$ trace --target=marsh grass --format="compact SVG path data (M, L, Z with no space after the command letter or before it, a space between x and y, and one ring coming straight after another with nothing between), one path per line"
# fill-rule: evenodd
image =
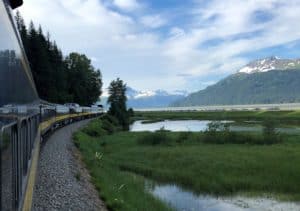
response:
M181 132L179 133L177 138L175 139L178 144L181 144L186 141L190 139L189 138L192 136L192 132L186 131L188 132Z
M110 138L114 136L114 135L99 137L91 137L82 131L78 131L74 136L75 142L83 156L83 159L91 175L94 184L100 196L104 201L109 210L120 210L124 211L141 210L149 211L156 210L158 211L171 210L169 207L149 193L145 191L145 181L140 177L135 177L128 172L122 171L119 165L116 164L114 159L111 159L111 150L119 150L111 148L112 144ZM105 147L101 144L104 142L98 139L106 139L107 143ZM120 141L125 137L120 136Z
M133 116L131 121L138 120L154 120L158 119L169 120L228 120L243 121L262 120L275 119L283 121L289 121L290 123L299 124L300 122L300 111L213 111L209 112L201 111L180 111L176 112L168 111L160 111L138 112L136 110L134 118Z
M111 135L91 136L86 128L76 133L74 137L75 143L81 152L85 163L91 174L93 182L109 209L126 211L137 210L168 210L168 207L145 190L145 182L142 177L133 176L132 172L160 182L175 183L194 192L219 196L242 194L254 196L271 196L283 200L300 200L300 169L298 165L300 161L300 135L287 135L275 144L265 144L265 137L271 137L277 131L272 129L274 125L264 125L264 133L241 133L229 133L228 127L220 128L213 126L208 136L206 132L171 132L163 130L154 133L144 132L115 132ZM86 127L95 127L92 122ZM224 141L215 141L222 137ZM101 155L101 159L97 159L97 155Z
M181 144L185 142L195 142L211 144L238 144L261 145L267 145L276 144L282 142L282 137L280 133L276 131L275 126L277 125L273 122L266 122L264 125L263 133L239 132L230 131L230 125L225 123L225 124L218 121L214 121L208 124L208 129L203 132L176 132L176 133L168 131L163 128L157 131L153 132L148 132L143 135L137 139L137 143L141 145L148 145L157 146L161 145L168 146L176 144ZM174 134L177 134L175 138Z
M171 136L169 135L169 131L168 131L163 128L160 129L160 130L153 132L146 133L146 134L138 138L137 141L139 144L148 145L170 145L171 142L173 142L173 140Z
M282 135L276 131L276 125L277 125L276 121L270 120L263 122L263 133L257 133L235 132L230 130L230 125L226 123L224 124L218 121L214 121L208 124L208 129L204 133L204 143L227 144L246 144L267 145L276 144L282 142Z
M129 192L117 196L123 198L127 203L136 205L136 200L142 201L146 198L142 182L140 181L136 183L124 171L133 172L158 181L171 183L175 183L199 193L218 195L228 195L244 193L250 193L258 196L267 194L268 195L277 196L281 199L288 200L300 200L300 179L299 181L300 170L297 166L300 161L300 145L297 141L300 137L298 136L287 136L283 143L271 145L225 144L209 144L197 141L194 133L190 135L188 140L179 144L173 141L171 145L157 145L154 147L151 145L138 144L137 140L147 134L143 132L139 133L119 132L112 135L96 139L106 139L107 145L105 148L101 146L101 141L95 141L86 134L79 131L76 142L79 142L80 149L90 171L93 172L93 181L97 184L100 191L100 195L105 197L107 201L115 197L111 189L117 185L125 184ZM104 154L100 164L93 159L96 150ZM180 133L170 133L170 137L174 140L180 136ZM112 207L114 202L110 201Z

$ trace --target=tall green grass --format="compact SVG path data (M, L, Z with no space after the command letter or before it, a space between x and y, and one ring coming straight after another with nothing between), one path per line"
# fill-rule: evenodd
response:
M138 112L136 110L133 120L159 120L163 119L176 120L187 120L191 119L196 120L194 119L205 120L237 120L235 121L242 120L263 120L274 119L294 122L295 123L300 123L300 111L214 111L210 112L198 111L182 111L178 112L166 111L160 111Z
M121 128L118 124L118 121L113 117L109 115L105 115L100 118L95 119L90 122L88 126L83 128L82 131L92 137L98 137L103 136L108 134L112 134L117 131L121 130Z
M108 141L111 134L121 130L121 128L118 124L117 120L114 117L107 115L92 121L85 127L82 130L75 133L73 138L76 146L81 152L83 156L83 159L92 177L92 181L95 185L101 198L105 201L106 206L111 210L131 211L138 210L136 211L143 210L147 211L158 210L156 211L165 210L169 210L169 207L168 207L145 190L145 182L142 177L135 177L127 172L122 171L118 165L111 165L111 161L106 153L110 150Z
M85 163L92 177L92 181L99 193L99 195L104 201L109 210L132 211L138 211L143 210L147 211L158 210L156 211L165 210L171 210L168 207L145 190L145 182L142 177L135 177L131 174L122 170L119 165L116 165L110 156L111 150L117 150L111 148L110 138L111 136L103 136L100 138L91 137L83 131L75 133L74 137L76 145L81 152ZM107 142L107 145L103 146L103 142ZM122 139L122 136L118 137Z
M138 138L137 142L140 144L149 145L166 145L170 144L173 140L172 139L168 134L168 130L167 132L164 128L161 128L161 129L152 133L152 132L147 133L139 138Z
M173 133L165 130L164 128L154 132L150 132L146 133L137 139L137 144L148 145L171 145L175 143L191 142L195 142L211 144L242 144L267 145L274 144L282 142L282 136L276 131L275 127L276 123L272 121L268 121L264 123L263 133L253 133L238 132L230 131L230 126L217 121L212 121L214 122L209 123L207 130L203 132L180 132L178 136L174 137Z
M95 184L100 195L111 210L168 210L168 207L145 190L145 182L143 177L134 177L129 171L162 182L175 183L198 193L210 194L218 196L241 194L248 194L257 196L266 195L275 197L282 200L300 200L300 182L299 178L300 148L300 135L285 135L280 143L270 145L262 144L233 143L217 144L212 141L205 141L206 133L178 132L170 132L162 130L156 133L142 132L137 133L125 132L115 132L109 135L94 136L88 133L89 129L96 127L92 123L82 130L76 133L74 137L76 145L82 153L84 161L91 174L93 183ZM265 133L273 135L273 126L265 126ZM217 128L215 132L216 137L220 137L221 131ZM245 138L249 134L241 133L236 134ZM252 133L253 136L257 135L264 139L264 135Z

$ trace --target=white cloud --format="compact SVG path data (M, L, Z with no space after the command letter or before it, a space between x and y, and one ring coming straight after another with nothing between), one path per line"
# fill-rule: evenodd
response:
M125 10L130 10L128 11L135 10L141 8L141 4L138 3L137 0L113 0L113 4L119 8Z
M215 0L210 2L207 6L202 7L203 0L199 3L198 8L193 11L194 17L193 27L183 33L177 29L171 34L176 34L177 30L181 36L176 36L166 42L165 55L170 57L170 59L176 61L173 65L174 68L179 67L185 70L186 73L198 76L210 74L215 72L224 73L234 72L240 67L247 63L246 58L240 58L241 54L291 42L300 39L300 29L296 26L300 16L298 12L300 8L300 2L295 0L289 2L278 0L257 0L241 1L235 0L221 1ZM257 11L266 11L274 14L273 19L267 22L254 23L253 18L253 14ZM201 44L213 39L224 40L215 46L207 46L201 47ZM252 36L239 39L229 39L230 36L238 36L247 33L253 33ZM261 34L257 33L261 30Z
M166 18L164 18L159 15L149 15L147 16L143 16L141 19L141 23L147 27L154 28L158 28L163 26L167 24L167 22Z
M240 55L282 44L286 44L300 39L300 28L298 27L300 18L300 2L296 0L285 1L281 0L232 0L222 1L218 0L206 1L205 5L202 0L192 0L196 3L193 8L184 8L193 17L184 25L165 18L167 14L154 13L152 9L143 8L143 15L136 11L135 16L125 15L112 9L110 5L105 5L103 0L70 0L66 1L54 0L29 0L20 9L27 22L31 19L36 23L40 23L44 28L50 31L52 36L62 48L64 52L77 51L87 54L92 60L96 67L101 69L106 85L110 80L120 77L132 87L138 89L154 89L161 88L169 90L183 89L188 86L189 80L193 77L199 79L217 74L222 75L233 73L249 61ZM132 12L142 7L141 3L135 0L108 0L120 9ZM258 11L265 11L272 15L272 19L265 21L255 21L253 15ZM220 40L214 45L204 45L211 40ZM161 28L168 33L163 34L154 30ZM182 78L182 73L190 76ZM243 36L243 34L251 34L251 36Z

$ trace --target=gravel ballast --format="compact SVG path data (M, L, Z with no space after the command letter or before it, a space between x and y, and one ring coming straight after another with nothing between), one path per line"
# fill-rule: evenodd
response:
M83 210L87 211L98 210L107 210L104 204L100 199L98 193L90 181L90 177L88 173L80 159L80 155L73 143L72 138L72 134L81 127L87 124L89 120L82 121L72 124L58 130L46 140L46 142L42 147L40 154L36 183L34 190L33 202L33 206L32 210Z

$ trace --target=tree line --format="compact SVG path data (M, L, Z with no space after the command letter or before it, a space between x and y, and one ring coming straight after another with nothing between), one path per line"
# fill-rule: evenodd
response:
M100 70L97 70L92 66L91 61L86 55L74 52L65 57L55 41L51 40L49 32L45 35L40 25L37 29L33 22L30 22L29 28L26 26L24 20L18 12L16 18L17 25L24 47L31 69L38 93L40 98L47 101L61 104L69 102L75 102L81 105L90 105L96 102L99 98L101 94L102 82L102 78Z
M86 55L74 52L65 57L63 55L61 49L57 46L56 42L51 40L49 33L44 34L41 25L37 29L32 21L27 29L24 20L18 11L16 17L17 26L22 40L31 69L38 93L41 99L54 103L63 104L69 102L79 103L81 105L91 105L97 101L102 93L102 78L100 70L97 70L92 66L91 61ZM126 84L120 79L118 78L110 83L109 90L109 95L108 102L110 106L108 114L114 117L118 120L118 124L125 130L129 130L130 119L133 115L133 109L127 109Z

